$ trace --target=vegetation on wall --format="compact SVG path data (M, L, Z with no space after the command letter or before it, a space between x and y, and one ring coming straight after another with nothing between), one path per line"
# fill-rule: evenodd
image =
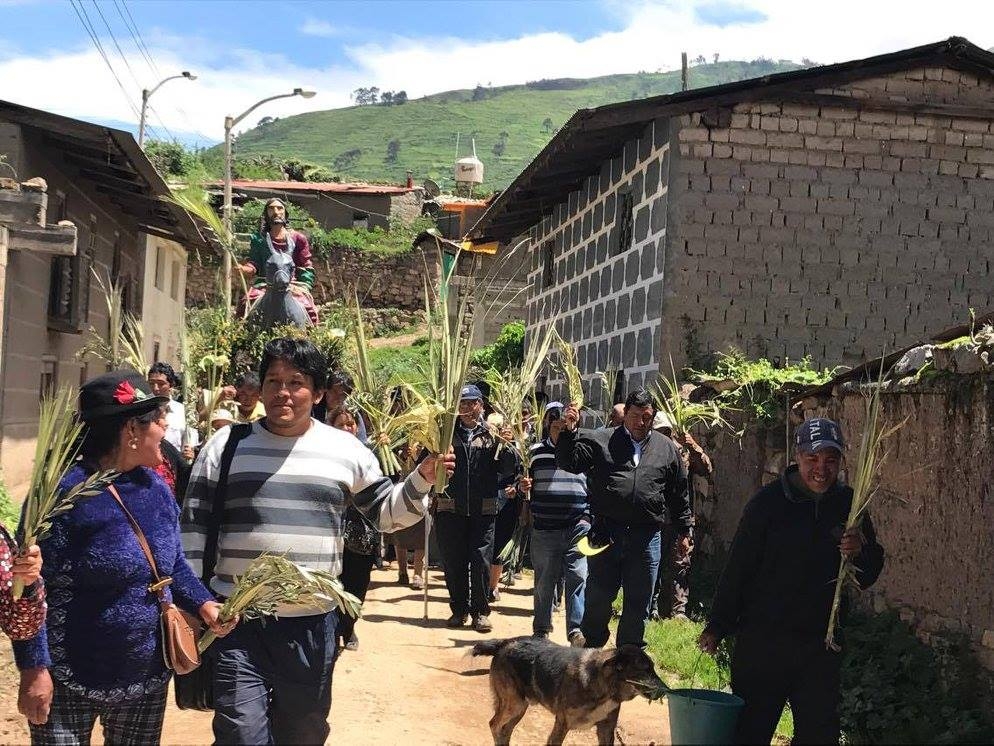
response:
M524 357L524 347L525 327L522 321L513 321L504 325L495 341L474 351L470 361L472 366L481 371L497 370L503 372L522 365Z

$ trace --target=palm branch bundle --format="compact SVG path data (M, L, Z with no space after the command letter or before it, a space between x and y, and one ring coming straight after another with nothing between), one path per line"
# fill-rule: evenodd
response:
M425 281L426 314L428 321L428 367L425 371L428 398L435 406L438 412L437 419L438 439L437 448L429 449L439 454L447 453L451 446L458 413L461 389L467 377L474 333L472 318L469 306L470 292L465 292L458 298L454 318L449 315L449 298L454 269L458 262L454 261L448 273L443 273L437 294L433 292ZM444 463L440 459L437 464L435 488L438 493L444 492L448 478Z
M358 296L353 292L353 322L352 326L355 345L354 365L352 369L355 390L350 397L350 404L365 414L370 426L368 441L377 456L383 473L388 476L393 476L401 470L394 450L404 443L404 433L389 389L385 382L378 380L369 362L368 349Z
M314 605L331 602L354 618L358 617L362 605L358 598L346 591L339 580L326 571L307 569L289 560L285 556L264 553L251 562L244 573L239 577L231 594L220 609L219 618L221 622L229 622L239 615L244 619L257 619L266 616L275 616L280 605ZM208 630L201 638L197 645L202 654L216 638L215 634Z
M613 367L609 367L603 371L598 371L593 375L600 383L602 388L601 397L602 408L601 413L603 421L606 425L610 417L611 410L614 405L613 401L619 372L617 368Z
M559 359L558 366L565 380L569 399L568 404L575 405L578 410L582 410L584 405L584 398L581 375L578 367L575 348L556 332L554 342L559 352Z
M665 414L671 423L675 434L689 432L696 424L706 428L723 427L731 427L723 416L722 409L717 400L713 399L703 402L690 402L683 398L673 363L670 358L671 377L660 374L657 382L649 389L657 408Z
M530 528L527 524L519 522L514 531L511 538L504 546L496 557L496 563L507 567L512 574L522 565L527 549L531 533Z
M213 427L211 416L220 403L224 376L230 364L230 359L227 355L219 354L208 354L202 356L197 365L200 371L206 374L206 400L203 415L205 422L205 441L210 438L213 433Z
M851 483L853 494L850 511L845 526L846 531L859 530L868 507L878 490L878 475L889 454L884 450L884 442L905 424L906 420L887 429L880 422L880 392L883 380L883 368L879 380L872 393L865 397L865 424L861 439L859 452ZM843 589L847 585L858 585L857 569L851 558L842 557L825 638L826 648L837 652L842 649L835 640L835 631L837 626Z
M501 415L505 426L510 427L514 435L514 445L522 461L525 477L530 469L530 435L528 431L528 424L523 413L523 405L531 399L536 422L540 422L540 414L534 411L536 405L534 391L536 381L556 336L553 318L544 329L539 331L534 343L527 348L521 368L512 368L502 372L491 370L484 377L490 388L490 404L497 413Z
M80 483L66 490L59 490L59 484L78 457L80 440L85 426L75 415L75 395L69 387L62 387L52 396L45 396L41 405L35 455L29 490L22 509L22 518L18 531L20 547L27 548L49 535L54 518L71 510L79 499L99 494L118 475L111 471L98 471ZM15 600L22 596L24 585L15 576L13 590Z

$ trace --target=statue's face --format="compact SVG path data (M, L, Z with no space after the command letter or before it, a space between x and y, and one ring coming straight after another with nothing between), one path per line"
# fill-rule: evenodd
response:
M277 203L273 203L266 207L268 220L270 224L282 223L286 224L286 210L283 204Z

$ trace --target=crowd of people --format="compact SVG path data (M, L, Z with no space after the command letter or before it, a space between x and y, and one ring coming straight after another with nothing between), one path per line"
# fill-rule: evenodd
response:
M532 634L579 648L608 645L614 602L623 593L615 644L645 647L646 624L653 617L686 617L694 530L693 478L711 474L711 460L689 433L676 431L645 390L632 391L600 428L580 428L582 413L572 402L547 401L526 415L533 433L527 473L509 428L489 419L484 387L472 383L462 387L452 451L438 456L405 444L396 450L402 472L387 478L366 441L370 427L362 412L351 405L352 379L328 363L309 341L285 338L268 343L257 370L197 399L192 417L174 396L180 382L170 365L156 362L145 376L119 371L100 376L81 386L78 416L86 424L80 459L63 480L64 489L108 468L117 474L112 484L57 519L40 545L19 551L9 534L0 535L0 623L12 640L21 677L19 707L29 723L33 744L87 743L99 717L108 744L155 743L160 738L170 672L163 660L154 570L141 546L148 544L170 601L222 638L212 646L216 743L324 743L327 733L336 657L359 646L356 623L331 602L280 607L277 619L221 622L219 608L250 561L263 552L283 552L290 561L337 575L347 591L364 600L374 566L389 561L385 541L398 565L398 583L423 590L429 565L441 565L449 602L448 626L490 633L501 580L512 584L519 567L504 564L501 550L528 535L528 559L534 571ZM839 655L825 650L822 638L841 554L855 559L864 588L879 576L884 557L868 519L860 532L842 532L852 492L837 481L844 443L836 423L812 419L797 430L795 465L747 504L699 646L712 654L725 637L736 636L731 687L747 701L739 726L742 742L769 741L784 703L791 702L799 740L838 740ZM447 488L437 495L433 489L439 459L449 475ZM8 590L15 576L27 587L16 601ZM556 630L554 609L564 607L562 627Z

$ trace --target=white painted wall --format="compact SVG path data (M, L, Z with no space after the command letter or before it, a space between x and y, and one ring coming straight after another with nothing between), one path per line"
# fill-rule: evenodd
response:
M150 361L160 360L169 363L178 370L180 366L180 333L184 323L187 257L187 252L180 244L163 238L147 235L146 240L143 292L143 308L142 321L145 338L145 349L147 357Z

